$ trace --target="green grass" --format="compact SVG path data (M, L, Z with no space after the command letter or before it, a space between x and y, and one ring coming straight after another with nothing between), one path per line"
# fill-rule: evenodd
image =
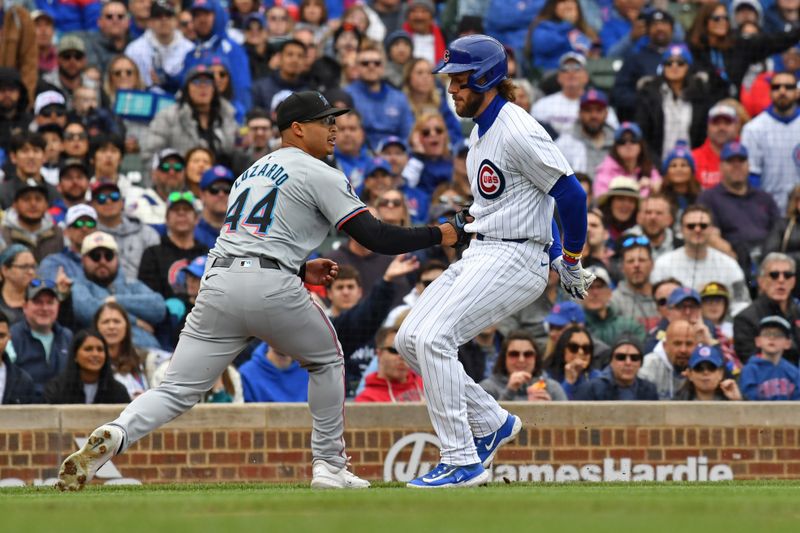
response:
M419 533L424 531L535 532L550 533L573 532L657 532L682 533L688 531L753 532L800 531L800 482L731 482L700 484L511 484L462 490L424 491L407 489L397 484L380 484L366 491L312 491L305 486L256 484L248 485L155 485L139 487L91 487L80 493L59 493L47 488L0 489L0 530L4 533L56 532L149 533L207 532L224 533L288 532L304 531L335 532Z

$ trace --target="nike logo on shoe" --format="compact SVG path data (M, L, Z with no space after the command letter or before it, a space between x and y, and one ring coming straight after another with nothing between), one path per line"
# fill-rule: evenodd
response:
M492 440L484 445L485 451L491 451L497 438L499 431L493 434Z
M427 483L431 483L445 478L450 475L454 468L453 467L445 469L440 473L435 475L430 475L423 477L423 481ZM431 474L435 474L433 471Z

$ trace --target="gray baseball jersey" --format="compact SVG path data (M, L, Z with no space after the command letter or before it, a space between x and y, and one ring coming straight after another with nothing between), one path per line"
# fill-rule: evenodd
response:
M345 467L346 461L344 438L344 372L342 351L333 326L321 308L315 304L296 273L309 253L318 246L329 232L331 224L341 225L367 208L353 193L344 175L297 148L284 148L260 159L237 179L231 191L224 227L211 254L210 266L203 278L194 308L188 317L164 380L161 384L134 399L113 423L125 432L125 448L192 407L254 336L262 339L277 350L290 355L309 371L309 402L313 423L311 444L313 456L337 467ZM258 261L231 261L228 266L213 266L213 258L238 258L265 256L280 262L285 268L278 270L261 267Z
M293 272L297 272L311 252L319 246L328 234L332 224L339 228L347 221L367 208L356 195L344 174L297 148L290 147L280 149L260 159L237 178L231 190L226 218L214 248L210 253L210 257L250 257L265 256L274 259Z

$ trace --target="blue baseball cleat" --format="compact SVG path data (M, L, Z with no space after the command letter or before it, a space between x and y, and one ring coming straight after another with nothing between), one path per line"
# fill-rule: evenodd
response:
M509 414L505 422L497 431L486 436L474 439L478 455L484 468L488 468L491 464L499 448L506 443L513 441L522 428L522 424L519 417Z
M489 472L479 463L465 466L449 465L440 463L430 472L407 483L407 487L416 488L455 488L476 486L486 484L489 480Z

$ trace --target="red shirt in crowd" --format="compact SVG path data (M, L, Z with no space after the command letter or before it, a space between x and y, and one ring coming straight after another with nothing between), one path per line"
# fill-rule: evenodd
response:
M700 184L702 189L709 189L719 184L721 180L720 167L720 157L719 153L715 151L708 137L704 144L691 152L695 163L695 177Z
M423 392L423 383L422 378L410 370L406 381L402 383L394 382L390 382L378 376L378 372L374 372L365 376L365 389L355 397L355 402L385 402L389 403L422 401L424 397Z

